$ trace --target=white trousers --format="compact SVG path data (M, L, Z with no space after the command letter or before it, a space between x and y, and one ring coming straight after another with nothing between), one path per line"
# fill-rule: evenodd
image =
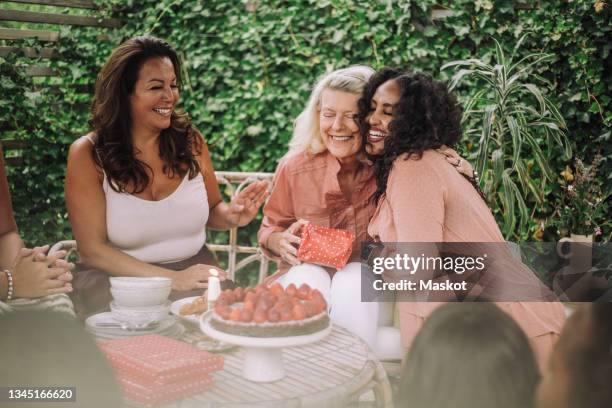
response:
M293 267L277 280L284 288L292 283L298 287L305 282L312 288L319 290L326 300L330 311L330 318L333 323L346 329L361 338L374 350L376 344L379 308L379 304L375 302L361 302L361 264L357 262L351 262L335 273L332 279L324 268L317 265L305 263Z

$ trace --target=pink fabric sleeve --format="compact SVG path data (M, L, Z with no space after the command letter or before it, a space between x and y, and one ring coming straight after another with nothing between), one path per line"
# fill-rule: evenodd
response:
M269 251L266 246L267 238L274 232L278 232L283 231L296 221L291 194L291 190L289 177L285 159L282 159L278 166L274 176L272 192L263 210L264 217L258 233L258 241L261 248L268 257L274 259L281 259Z
M420 160L409 159L405 160L403 156L395 160L387 185L387 198L392 209L394 223L397 236L397 242L443 242L443 229L445 213L444 206L446 192L443 181L436 169L435 164L428 161L427 152Z

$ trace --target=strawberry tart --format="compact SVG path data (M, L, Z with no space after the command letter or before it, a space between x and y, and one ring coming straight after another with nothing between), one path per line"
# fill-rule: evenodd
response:
M318 290L310 288L307 284L303 284L298 288L293 284L288 285L285 289L277 282L270 286L261 283L254 288L244 289L240 287L222 292L215 304L210 323L216 330L229 334L243 336L264 338L297 336L315 333L328 327L329 321L326 301Z

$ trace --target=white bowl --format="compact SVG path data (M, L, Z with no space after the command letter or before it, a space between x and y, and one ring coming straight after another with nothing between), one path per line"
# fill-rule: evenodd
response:
M111 287L122 289L147 289L160 288L171 287L172 281L170 278L162 277L111 277L110 280Z
M158 322L169 317L170 306L170 302L166 300L165 304L146 307L127 307L118 305L115 301L110 303L110 308L114 318L119 322L127 324L129 326L140 326L149 324L153 322Z
M166 302L171 291L171 287L148 288L136 289L124 289L113 287L111 286L110 291L117 305L127 307L142 307L160 305Z

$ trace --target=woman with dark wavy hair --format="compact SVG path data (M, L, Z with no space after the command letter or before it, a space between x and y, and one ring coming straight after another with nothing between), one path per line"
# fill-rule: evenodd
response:
M127 40L114 50L98 76L92 108L91 132L75 141L69 151L65 191L68 213L82 259L88 266L105 273L100 279L107 285L107 276L162 276L171 278L173 290L184 291L206 288L211 265L217 269L213 256L205 247L205 227L224 229L248 224L254 217L267 196L267 182L256 182L247 187L230 203L223 203L207 146L202 136L191 124L186 114L176 110L181 83L181 66L176 51L165 41L145 35ZM98 292L99 300L94 302L91 294L80 299L96 309L94 304L103 305L107 295ZM78 297L79 286L93 286L90 275L84 285L78 285L84 274L76 274L75 291Z
M434 150L443 145L454 147L461 138L461 109L454 96L444 84L433 79L428 75L387 68L372 76L360 101L360 125L367 151L374 161L377 188L373 196L378 206L367 230L371 237L384 242L418 243L421 250L435 257L439 254L437 246L427 243L505 243L504 238L489 208L471 181L447 166L446 158ZM504 302L497 304L511 315L526 332L536 352L539 362L543 366L560 331L565 318L561 303L533 302ZM504 290L509 291L521 289L523 285L544 286L522 270L522 264L513 260L505 245L488 245L487 249L496 250L501 256L490 266L489 277L501 280L507 285ZM402 343L407 349L427 316L441 303L399 302ZM513 267L517 270L503 270L497 276L494 267ZM513 281L514 278L531 280Z

